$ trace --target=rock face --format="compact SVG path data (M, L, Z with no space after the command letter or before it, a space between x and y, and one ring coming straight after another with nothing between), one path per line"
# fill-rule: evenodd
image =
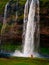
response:
M43 5L41 5L40 14L40 29L41 39L40 37L41 42L41 46L45 47L43 46L48 47L49 47L49 8L48 3L49 1L48 1ZM41 4L42 4L42 3L41 2Z
M6 24L5 22L6 26L4 30L3 28L1 35L2 33L2 38L3 40L7 40L11 39L20 40L18 41L22 40L22 32L23 28L22 30L23 27L22 22L23 24L22 20L23 22L23 9L24 11L23 7L22 7L18 4L19 3L13 0L10 0L8 3L7 7L7 11L5 12L6 14ZM3 27L4 25L4 20L3 22ZM22 13L20 13L21 11L22 9Z
M15 40L21 41L22 39L22 33L23 29L22 31L23 25L23 14L24 10L23 12L24 8L24 4L22 5L18 4L20 5L16 4L16 2L11 2L10 0L10 5L6 8L8 9L7 14L7 18L8 24L5 30L5 32L6 33L2 34L2 38L5 40L12 40L10 39ZM49 46L49 40L48 42L49 38L49 5L48 7L49 3L47 0L47 3L43 5L44 4L40 2L41 6L40 4L40 33L42 37L41 36L41 40L42 42L40 43L44 44L44 42L46 47L45 39L47 43L47 46ZM18 20L13 21L12 19L14 19L16 15L15 14L16 10L18 13ZM3 17L1 15L0 17L0 21L2 22L3 21ZM15 6L19 6L19 10L17 7ZM13 13L13 12L14 12L15 13ZM20 12L21 12L21 13L20 14ZM14 17L13 15L14 14ZM10 15L11 15L11 16L10 17ZM22 16L21 17L21 15L22 15ZM10 20L10 21L9 22L9 20ZM43 36L44 36L44 37L43 38Z

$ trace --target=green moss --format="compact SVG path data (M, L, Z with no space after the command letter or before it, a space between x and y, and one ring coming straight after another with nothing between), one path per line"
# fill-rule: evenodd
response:
M0 14L3 13L6 3L10 1L8 0L0 0ZM26 0L19 0L20 5L24 5L24 4ZM16 0L16 1L17 1L18 0Z

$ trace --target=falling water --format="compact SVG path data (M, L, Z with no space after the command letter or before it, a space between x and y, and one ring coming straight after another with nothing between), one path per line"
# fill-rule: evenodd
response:
M7 13L7 7L9 4L8 2L5 7L4 15L3 24L1 31L1 35L3 33L6 26L6 21L7 23L6 19L7 15L6 17Z
M29 12L28 19L26 32L25 39L24 49L24 53L28 54L32 54L34 51L34 38L35 26L34 18L35 16L35 4L33 0L32 1L32 3L31 3Z
M1 30L1 34L3 34L5 31L5 29L9 21L8 20L7 21L8 17L12 16L8 14L11 14L7 12L11 10L7 9L11 7L7 7L13 5L9 3L13 2L12 1L13 0L8 0L10 1L5 5L4 16L3 21L3 25ZM18 4L15 4L16 8L16 11L15 14L16 12L15 17L14 19L16 20L13 21L17 21L18 17L17 11L18 7ZM13 4L14 4L15 3L13 3ZM10 21L10 18L9 19Z
M36 35L36 39L38 36L39 38L38 34L39 36L38 31L39 33L39 27L37 27L37 31L36 28L36 26L40 26L39 25L39 12L38 14L39 10L38 11L39 7L39 1L35 0L32 0L30 7L28 18L27 26L26 31L25 39L24 50L24 54L28 54L33 55L37 50L38 52L37 47L35 49L36 44L38 46L38 43L37 42L40 40L36 40L38 41L34 40L35 38L34 36ZM36 13L36 9L37 7L37 11ZM36 31L37 33L35 35L35 33ZM36 43L34 42L36 41L36 42Z
M26 28L28 19L28 13L29 9L28 11L29 6L28 8L29 2L28 0L27 0L25 5L24 12L24 18L23 29L23 36L22 34L23 38L22 43L24 43L25 39Z
M24 13L24 18L23 29L23 36L22 34L23 38L22 43L26 42L25 41L25 37L27 24L29 11L30 5L32 0L27 0L25 4Z
M39 45L39 38L38 37L39 37L39 0L32 0L29 8L29 13L27 8L28 8L28 0L27 1L25 5L25 10L24 10L24 22L26 22L27 23L27 25L26 24L24 25L24 31L23 32L25 33L25 41L24 41L24 46L23 46L24 48L23 48L23 52L22 53L20 51L16 50L15 53L13 54L13 56L30 57L32 55L33 57L38 57L40 55L38 54L38 49L37 49ZM35 43L36 40L36 43ZM25 27L26 26L26 27ZM36 32L37 32L37 33ZM36 33L36 34L35 34ZM37 38L37 39L36 39Z

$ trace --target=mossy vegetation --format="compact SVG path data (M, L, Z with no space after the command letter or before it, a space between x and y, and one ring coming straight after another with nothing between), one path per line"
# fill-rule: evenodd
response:
M46 54L48 54L49 56L49 48L45 48L47 47L43 48L45 47L41 48L40 49L41 53Z
M8 59L4 58L0 58L0 65L49 65L49 60L47 59L43 59L31 58L19 58L15 57L17 58L10 58Z
M2 44L0 48L2 50L8 52L14 52L16 50L22 50L22 45L10 44L12 43L8 44L10 43L4 43L6 44Z
M6 3L10 1L11 0L0 0L0 14L3 14ZM23 4L27 1L25 0L18 0L18 1L20 5L20 6L25 5ZM17 2L17 0L15 0L13 1Z

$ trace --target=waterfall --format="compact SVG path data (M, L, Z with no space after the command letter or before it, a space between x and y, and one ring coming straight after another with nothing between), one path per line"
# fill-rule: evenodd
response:
M39 36L40 38L39 31L39 0L30 0L31 2L30 1L29 12L28 9L28 4L29 0L27 0L26 5L25 3L24 16L24 25L23 32L24 36L24 40L23 44L24 42L23 51L22 53L19 51L17 49L13 55L13 56L17 56L21 57L19 56L24 57L30 57L32 55L34 57L39 57L40 56L38 52L39 46L39 39L40 41Z
M27 23L28 19L29 9L31 3L31 0L30 1L28 0L27 0L25 4L24 13L24 21L23 25L24 23L23 28L23 34L25 34L26 30Z
M29 10L28 4L29 6L29 1L27 0L25 5L24 12L24 17L23 28L23 33L22 37L23 35L22 39L23 37L22 43L24 43L25 39L26 28L28 19L28 10L29 12L28 8Z
M9 4L8 2L5 7L4 15L3 24L1 31L1 34L4 33L4 29L5 29L7 23L5 22L7 22L6 19L7 15L6 17L7 13L7 7Z
M5 32L5 29L8 24L10 20L14 20L14 21L17 21L18 18L17 10L18 10L18 4L16 3L16 4L14 3L14 0L13 3L12 3L12 0L11 0L5 5L5 10L4 10L3 26L2 25L1 34L3 34ZM11 14L14 9L15 6L15 9L16 11L14 12L15 14L13 15L13 14ZM14 17L12 19L10 18L11 16L12 15L15 16L15 18ZM12 4L15 4L15 5ZM12 28L12 25L11 28ZM13 6L12 5L13 5ZM13 6L14 6L14 7ZM12 11L11 10L12 10Z
M24 17L23 28L23 33L22 37L23 35L22 39L23 37L22 43L26 42L25 41L25 39L26 29L28 18L29 11L30 5L32 0L28 1L30 0L27 0L25 4L24 13Z
M28 20L27 25L25 38L24 47L24 53L27 54L31 54L31 55L35 52L39 50L37 50L39 43L38 43L40 39L39 37L39 40L35 40L34 41L35 38L38 39L39 35L39 1L35 0L32 0L29 11ZM37 11L36 9L37 7ZM37 30L36 28L37 26ZM35 33L36 31L36 35ZM36 41L36 43L34 42ZM34 38L34 36L35 36L35 37ZM36 46L36 47L35 48L35 46Z
M25 40L24 49L24 53L29 54L29 53L33 53L34 49L34 38L35 26L34 18L35 16L35 4L33 0L32 0L29 11L28 19L26 31Z

